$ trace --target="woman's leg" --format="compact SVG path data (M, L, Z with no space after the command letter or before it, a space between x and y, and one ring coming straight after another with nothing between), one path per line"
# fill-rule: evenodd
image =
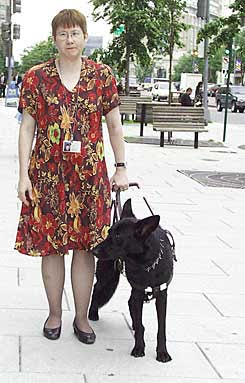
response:
M79 329L80 330L88 333L91 332L91 328L88 322L88 318L87 316L94 276L95 264L93 255L84 251L78 250L74 250L71 268L71 277L72 285L75 307L75 313L76 324Z
M62 307L62 296L64 287L65 273L64 257L56 255L51 256L42 257L42 276L43 280L49 305L49 318L45 325L45 327L50 329L59 327L61 323Z

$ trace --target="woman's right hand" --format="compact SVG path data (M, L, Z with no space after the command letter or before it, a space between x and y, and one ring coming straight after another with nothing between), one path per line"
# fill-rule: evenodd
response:
M32 185L29 177L27 175L27 177L19 179L18 190L18 197L26 206L30 206L29 205L28 196L31 201L33 199L32 194Z

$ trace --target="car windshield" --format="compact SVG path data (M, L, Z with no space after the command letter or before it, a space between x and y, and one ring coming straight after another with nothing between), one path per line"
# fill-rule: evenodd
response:
M245 87L243 86L239 86L241 87L236 87L231 90L233 94L234 93L239 94L244 94L245 96Z

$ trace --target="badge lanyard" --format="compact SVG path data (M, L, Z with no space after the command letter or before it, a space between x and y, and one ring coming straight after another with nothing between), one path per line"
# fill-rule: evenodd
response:
M73 119L73 124L72 128L70 125L70 140L64 140L63 143L63 152L74 153L80 153L81 151L81 141L78 141L74 140L74 131L75 125ZM79 89L81 81L81 71L80 69L79 80L77 86L77 93L75 102L74 107L74 116L76 116L78 105ZM58 62L58 66L60 78L65 91L65 100L68 107L67 93L67 89L63 83L62 80L62 73L59 60ZM73 95L72 97L72 102L73 100ZM74 94L73 91L72 94Z

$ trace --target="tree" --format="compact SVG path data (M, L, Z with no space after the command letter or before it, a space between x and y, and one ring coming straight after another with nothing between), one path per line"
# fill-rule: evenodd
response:
M110 44L107 49L99 48L94 50L92 54L88 55L90 56L88 57L96 62L102 62L105 64L109 65L113 70L115 76L119 79L121 79L123 70L120 66L120 51L119 53L117 49L112 49Z
M235 56L236 60L239 59L241 64L241 75L242 85L244 85L245 64L245 31L242 31L241 33L236 36L234 42L235 52Z
M197 41L199 42L205 39L205 37L212 39L209 44L209 53L213 53L217 49L218 49L222 46L227 47L231 45L234 38L241 30L242 26L244 25L245 15L245 0L235 0L230 7L233 11L231 15L227 17L223 17L217 18L206 24L199 32Z
M158 50L160 41L160 36L158 27L159 23L159 16L156 17L156 9L155 5L159 0L152 1L146 0L90 0L94 7L93 15L95 20L104 19L111 25L111 34L122 25L124 26L124 30L119 36L115 36L109 48L112 52L113 61L117 67L117 71L121 75L125 74L125 82L126 94L129 94L129 69L130 61L135 59L137 63L143 66L149 66L151 58L150 54Z
M146 65L144 65L136 64L136 68L135 66L136 72L136 76L137 80L141 83L143 83L145 78L147 77L151 77L151 75L153 71L153 61Z
M6 72L5 63L4 48L4 44L2 40L0 38L0 73L2 73Z
M199 73L203 73L204 67L204 59L202 58L195 57L195 60L192 54L187 54L182 56L181 56L174 68L174 73L173 80L176 81L180 81L181 77L181 73L192 73L193 71L193 59L196 62L199 70ZM214 53L216 54L210 55L209 63L210 61L209 70L209 76L208 81L214 83L216 83L216 72L222 70L222 58L224 55L224 50L225 49L221 48Z
M47 41L43 41L37 44L30 48L25 48L24 53L21 57L21 73L25 72L32 67L43 62L47 61L56 55L57 51L57 50L53 42L53 40L51 36L50 36Z
M189 54L184 54L186 55L181 56L177 63L174 67L174 71L173 80L176 81L180 81L181 77L181 73L192 73L193 71L193 55ZM196 59L195 57L195 61L198 60L198 68L200 64L200 59Z
M172 72L173 52L175 47L183 47L183 44L181 40L181 32L187 29L189 27L182 22L182 18L183 12L186 7L186 3L185 0L156 0L155 3L155 7L156 15L158 15L158 21L161 34L162 38L162 46L163 52L169 55L169 103L171 103L171 92L172 76Z

